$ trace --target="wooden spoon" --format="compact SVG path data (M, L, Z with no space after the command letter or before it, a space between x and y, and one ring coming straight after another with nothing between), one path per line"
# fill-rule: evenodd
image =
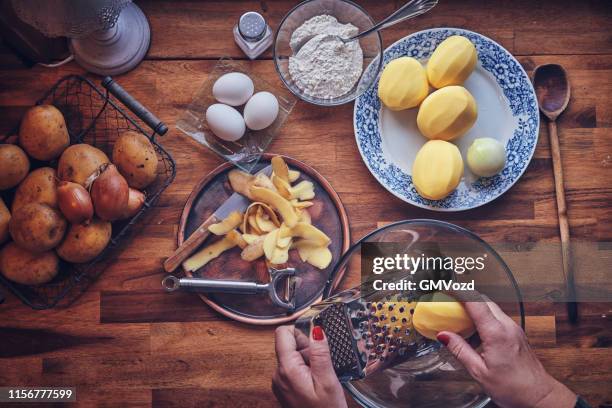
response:
M560 234L561 239L563 268L567 287L567 307L569 322L575 323L578 317L573 270L571 262L570 239L569 227L565 197L561 156L557 131L556 120L567 107L570 97L570 85L564 68L557 64L547 64L536 67L534 71L533 80L540 110L548 119L549 138L552 156Z

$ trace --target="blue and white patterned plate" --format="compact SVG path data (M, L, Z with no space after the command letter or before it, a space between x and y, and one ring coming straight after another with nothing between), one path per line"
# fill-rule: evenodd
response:
M470 131L455 141L465 160L467 149L476 137L493 137L505 144L507 153L506 167L497 175L489 178L479 178L471 173L467 165L461 182L455 191L442 200L428 200L418 194L413 184L411 174L412 163L419 149L426 141L416 127L416 109L394 112L383 107L377 95L378 81L356 100L354 110L354 124L356 140L363 159L369 170L384 187L397 197L416 206L437 211L461 211L484 205L503 194L521 177L531 160L537 143L539 126L539 111L535 93L527 74L516 59L500 45L487 37L468 30L453 28L438 28L418 32L406 37L387 48L384 53L384 64L402 56L412 56L425 63L440 42L452 35L461 35L469 39L477 48L479 63L464 85L473 94L478 106L478 120Z

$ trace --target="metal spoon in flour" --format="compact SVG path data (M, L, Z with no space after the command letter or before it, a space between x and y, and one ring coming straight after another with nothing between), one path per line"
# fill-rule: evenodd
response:
M367 30L348 38L343 38L339 36L331 34L329 36L346 43L356 40L394 25L398 23L423 14L427 12L437 5L438 0L412 0L397 10L386 18ZM298 50L314 36L309 37L305 37L299 45L294 51Z

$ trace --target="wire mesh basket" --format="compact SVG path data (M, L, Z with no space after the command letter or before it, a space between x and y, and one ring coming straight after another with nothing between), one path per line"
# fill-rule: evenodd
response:
M35 309L46 309L58 306L67 306L74 302L106 268L113 260L119 242L127 236L137 222L155 203L163 192L174 179L177 168L172 157L156 140L156 136L166 133L167 127L108 76L102 83L106 90L101 90L88 79L77 75L71 75L60 79L36 104L52 104L63 113L72 144L85 142L103 150L110 158L114 142L122 132L130 130L142 133L150 139L155 149L159 161L156 180L144 190L147 199L139 212L129 219L113 222L111 240L103 252L90 262L82 264L73 264L61 261L59 274L49 283L37 286L30 286L13 283L0 275L0 281L13 293L26 304ZM31 169L46 166L57 168L57 161L43 162L31 160ZM2 197L9 207L16 190L2 191ZM119 102L126 106L135 116L129 114L119 106Z

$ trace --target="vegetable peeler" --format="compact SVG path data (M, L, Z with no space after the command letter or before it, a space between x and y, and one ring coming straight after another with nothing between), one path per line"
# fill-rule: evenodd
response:
M271 280L267 283L261 283L250 281L220 280L191 277L179 278L173 275L166 276L162 281L162 286L167 292L171 292L181 289L198 292L215 293L250 294L268 293L273 303L278 306L291 311L295 309L295 284L296 286L295 268L276 269L271 268L269 269ZM277 290L278 283L284 279L285 286L284 297Z

